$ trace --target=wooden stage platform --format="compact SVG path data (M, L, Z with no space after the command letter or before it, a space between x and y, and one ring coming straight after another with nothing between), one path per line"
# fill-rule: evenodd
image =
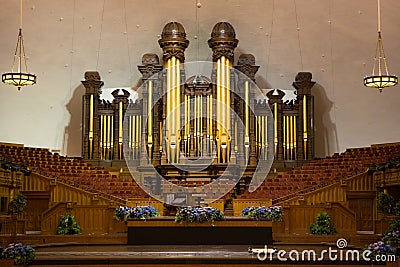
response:
M6 240L2 236L2 243L9 242L22 242L33 245L36 251L36 259L30 266L44 267L83 266L97 267L158 266L287 266L361 266L372 266L370 262L360 261L332 261L325 256L321 261L298 260L285 262L278 260L276 253L272 257L265 260L260 260L257 255L249 253L249 248L257 248L262 249L268 244L268 248L287 251L296 250L300 251L313 249L318 253L330 247L337 249L336 242L339 238L345 238L348 243L347 249L356 249L360 251L368 244L380 239L378 235L361 235L355 234L324 236L318 236L307 234L294 234L272 233L272 243L259 244L252 242L246 234L235 228L240 226L244 229L248 227L263 229L263 227L269 227L270 222L260 222L237 220L221 222L215 226L209 225L197 226L181 224L171 225L171 220L159 219L145 222L132 221L128 223L128 227L133 235L139 236L143 222L145 227L156 227L160 229L164 227L169 227L177 233L186 229L194 236L199 228L217 229L230 228L229 231L233 231L236 236L243 237L243 240L237 239L239 244L229 244L215 235L209 244L196 244L195 239L189 234L185 232L187 238L194 240L192 243L177 245L182 241L177 238L166 244L128 244L129 234L123 233L110 235L106 234L76 235L67 236L34 234L30 235L19 235L10 240ZM400 263L387 263L387 267L400 267ZM248 223L259 223L250 227ZM148 231L147 235L152 235L152 231ZM173 239L175 237L170 235L169 238ZM211 230L209 236L213 237ZM201 231L196 236L201 236ZM142 238L146 236L142 234Z
M49 267L76 266L96 266L103 267L107 266L122 267L133 266L137 267L146 266L241 266L299 266L297 267L310 266L372 266L370 262L338 261L330 261L328 258L321 261L312 261L304 260L283 262L277 260L276 256L273 257L272 261L268 259L263 261L259 260L256 254L250 254L246 246L171 246L138 246L116 245L64 245L60 246L40 247L36 248L37 256L35 261L31 266ZM327 245L278 245L273 248L282 249L289 251L295 249L301 251L307 249L313 249L318 253L327 248ZM398 267L400 263L390 263L385 266Z

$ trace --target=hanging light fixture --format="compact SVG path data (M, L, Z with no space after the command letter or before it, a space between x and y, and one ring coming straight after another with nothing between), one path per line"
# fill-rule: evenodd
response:
M381 29L380 0L378 0L378 36L375 55L374 60L372 75L364 78L364 85L373 88L377 88L381 93L384 88L397 85L398 81L397 76L388 74L389 72L382 42ZM384 69L384 72L381 70Z
M5 73L2 76L2 82L8 84L13 85L18 87L18 91L23 86L28 85L32 85L36 83L36 75L29 73L26 61L26 57L24 48L22 32L22 0L20 0L20 25L17 44L14 55L12 68L11 72ZM22 72L23 67L25 67L25 72ZM15 73L14 68L18 68Z

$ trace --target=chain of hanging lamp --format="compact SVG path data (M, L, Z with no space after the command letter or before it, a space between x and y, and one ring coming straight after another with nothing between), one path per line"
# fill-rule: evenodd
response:
M36 84L36 75L29 73L27 65L25 51L23 42L22 27L22 0L20 0L20 24L18 38L13 60L12 68L11 72L6 73L2 74L2 81L3 83L16 86L19 90L23 86ZM15 67L18 70L14 71ZM22 71L24 67L24 72Z
M384 88L397 85L399 79L394 75L390 75L385 55L382 41L381 28L381 19L380 0L378 0L378 36L374 61L372 72L372 75L364 78L364 84L366 87L377 88L381 93Z

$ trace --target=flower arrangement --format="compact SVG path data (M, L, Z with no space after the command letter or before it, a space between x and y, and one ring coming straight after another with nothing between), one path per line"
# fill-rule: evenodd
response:
M382 243L383 242L390 245L393 249L396 255L398 255L400 251L399 252L400 242L400 231L392 231L383 235L382 239Z
M35 257L35 251L31 246L20 243L14 244L16 243L11 243L3 250L2 255L1 253L2 258L9 259L14 259L14 264L17 265L27 265L33 261Z
M211 207L193 207L189 206L187 207L183 207L179 208L176 214L175 218L175 222L184 223L182 222L188 223L192 222L197 223L211 222L224 220L224 216L222 212L219 209Z
M382 241L378 241L367 246L369 247L365 248L371 252L369 256L370 259L372 260L376 259L377 254L378 255L382 256L383 255L393 255L394 253L394 251L392 247L388 244Z
M241 211L241 216L246 217L246 215L249 219L256 220L269 219L273 221L282 221L283 217L283 210L281 206L273 206L269 207L261 206L259 207L249 206L245 208Z
M117 208L116 209L114 215L114 220L120 220L126 222L129 218L133 218L145 220L150 219L148 218L159 216L159 214L156 208L152 206L148 205L149 206L137 206L133 208L125 206L121 206Z

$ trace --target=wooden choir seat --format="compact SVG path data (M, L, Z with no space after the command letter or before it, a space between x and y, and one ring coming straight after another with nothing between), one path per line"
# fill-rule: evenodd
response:
M0 144L0 156L5 157L10 157L13 163L22 164L34 171L50 177L53 177L60 181L85 190L101 193L132 198L138 197L141 198L147 195L132 179L130 184L116 175L110 175L106 170L97 168L79 159L70 159L60 155L51 153L48 149L40 148L35 148Z

